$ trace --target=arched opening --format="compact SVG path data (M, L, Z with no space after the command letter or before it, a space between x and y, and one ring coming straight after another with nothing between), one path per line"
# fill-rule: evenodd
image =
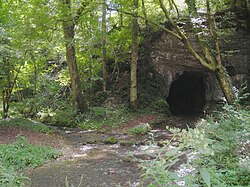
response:
M203 73L195 72L184 72L179 78L172 83L167 101L170 107L170 110L173 115L193 115L200 114L203 112L203 108L205 103L205 89L204 78L202 74Z

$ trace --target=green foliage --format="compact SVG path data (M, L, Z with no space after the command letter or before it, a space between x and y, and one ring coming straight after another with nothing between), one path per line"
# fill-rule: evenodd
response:
M152 110L156 111L157 112L166 114L170 115L170 109L168 104L166 100L162 98L159 98L152 102L151 106Z
M36 167L40 166L49 160L57 158L60 155L58 151L56 151L51 148L41 147L37 147L31 144L27 143L27 142L24 137L20 136L19 136L17 140L14 144L9 145L5 145L1 144L0 146L1 154L1 160L7 167L12 166L16 169L22 169L28 167Z
M110 137L106 139L105 142L107 144L115 144L119 141L114 137Z
M12 168L14 167L5 167L1 161L0 162L0 185L3 187L16 187L21 186L22 182L27 181L31 180L30 179L17 172Z
M206 168L201 168L200 171L199 170L201 176L203 180L207 186L208 187L212 186L211 185L210 182L211 178L210 180L210 174Z
M43 147L38 147L28 143L27 142L24 137L20 136L19 136L16 142L12 144L0 144L0 169L1 167L0 174L0 186L13 187L17 186L21 186L21 184L24 180L28 180L29 179L21 174L19 172L28 167L32 167L32 168L40 166L46 162L50 161L49 160L57 158L60 154L59 152L51 148Z
M26 128L33 131L45 133L51 133L53 132L51 128L44 124L39 122L33 121L28 119L20 118L9 118L11 119L1 120L0 121L0 125L3 125L11 128L14 127Z
M185 182L185 186L233 186L250 186L249 177L250 167L249 156L250 122L250 112L245 110L236 110L231 106L225 106L222 111L207 120L201 120L194 129L184 130L168 128L173 134L172 139L167 142L165 147L161 148L156 156L157 160L141 161L141 166L145 169L144 180L153 180L152 186L163 186L167 184L171 186L179 186L176 184ZM182 155L187 155L188 161L184 166L192 171L187 172L184 176L178 173L178 170L171 170L171 167L177 164L178 167L178 161L183 158ZM169 147L169 145L174 145L174 147ZM193 157L192 161L188 157ZM196 155L192 156L190 154Z
M39 119L42 122L50 125L57 126L66 126L71 127L75 126L75 115L73 109L74 108L69 107L65 107L67 108L64 108L54 111L50 108L45 109L41 111L38 113Z
M129 129L128 132L129 134L138 135L143 135L149 132L151 129L150 125L146 123L147 124L141 124L135 127Z
M238 96L236 102L237 103L244 107L245 106L246 106L250 105L250 92L249 94L247 84L246 82L242 84L240 88L239 87Z
M143 168L146 172L142 175L144 178L145 179L141 182L141 186L144 186L144 180L148 180L151 181L149 186L147 187L152 187L167 186L176 187L180 185L175 184L176 179L178 179L178 176L172 172L166 169L167 168L169 167L169 163L165 159L161 159L153 162L147 162L145 161L141 162L142 170Z
M76 122L78 126L84 129L99 129L99 130L106 127L116 126L120 125L125 122L133 116L134 115L127 110L124 106L121 106L118 108L110 106L105 106L103 107L94 107L90 108L90 112L81 116L79 116L76 118Z

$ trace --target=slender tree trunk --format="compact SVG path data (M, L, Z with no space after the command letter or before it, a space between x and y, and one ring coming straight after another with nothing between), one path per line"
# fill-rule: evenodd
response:
M74 26L76 25L68 25L64 22L63 24L64 34L66 41L66 55L67 63L69 68L71 84L72 93L73 101L73 105L75 108L75 109L80 111L81 112L85 112L86 108L85 102L83 99L83 98L80 87L80 79L77 65L76 60L76 54L74 44L73 42L75 33L74 30Z
M77 65L75 48L74 43L75 31L74 29L76 25L75 26L75 21L71 14L71 5L70 7L71 1L69 0L63 0L64 9L63 10L64 14L64 18L63 22L62 22L64 35L66 48L66 55L67 63L69 68L71 84L72 93L73 105L77 113L78 112L84 112L88 109L87 108L86 102L83 97L80 86L80 79Z
M103 0L102 9L102 38L103 36L102 41L102 47L103 63L103 69L102 67L103 73L103 91L106 92L107 90L107 82L108 78L107 69L107 61L106 46L107 36L106 19L106 0Z
M215 71L215 76L216 74L217 80L218 80L223 93L226 99L227 103L232 104L233 104L236 99L236 97L233 90L233 86L230 78L226 70L223 66L219 66L221 67L219 68Z
M122 27L123 27L123 13L120 13L119 16L119 26Z
M5 73L7 77L6 76L7 82L7 83L3 88L2 94L3 110L3 116L1 116L5 119L9 117L9 111L11 95L14 87L16 84L17 79L22 66L22 64L17 71L16 75L13 75L15 74L11 71L15 68L11 67L11 64L8 58L4 58L5 63L6 67L7 68Z
M132 46L131 65L131 79L130 98L130 103L132 110L134 110L136 111L138 107L137 98L137 69L138 51L138 19L137 14L138 14L137 10L138 6L138 0L134 0L134 10L135 16L133 17L132 24Z
M145 23L147 32L149 30L149 26L147 13L144 0L142 0L142 11L145 18Z
M8 88L4 90L3 90L2 94L3 106L3 119L5 119L9 117L9 106L10 94Z
M7 57L5 58L4 59L4 60L6 68L5 73L7 82L5 86L4 85L2 93L3 109L3 117L2 115L3 119L5 119L9 117L8 111L9 113L9 103L11 91L12 90L11 87L11 68L10 61Z
M37 63L32 54L31 53L32 60L34 64L33 63L34 67L34 95L36 98L37 92L37 78L38 74L37 69ZM34 107L35 109L35 111L37 114L38 110L36 103Z

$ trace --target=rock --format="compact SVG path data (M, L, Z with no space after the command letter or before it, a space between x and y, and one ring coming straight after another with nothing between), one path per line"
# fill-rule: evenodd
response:
M119 141L114 137L110 137L108 138L103 142L106 144L115 144Z
M86 141L86 144L96 144L97 142L98 141L94 139L90 139Z
M120 140L119 142L121 146L131 146L135 144L136 144L136 142L129 140Z
M168 98L171 88L174 82L180 78L185 72L194 73L199 73L204 82L205 86L205 102L207 103L211 101L219 101L223 100L223 95L220 89L219 83L216 79L215 75L211 73L198 62L186 49L182 42L175 37L170 34L163 31L157 31L157 38L153 38L154 33L152 36L151 43L146 45L150 46L150 58L155 66L156 71L162 76L165 82L164 93L165 97ZM246 81L248 85L250 84L249 47L250 43L249 36L247 28L238 28L235 32L230 34L229 36L225 36L220 38L220 45L222 56L222 60L223 64L226 68L232 80L234 86L239 89L242 83ZM190 32L190 28L186 33L191 44L195 49L199 53L201 53L198 42L196 42L196 38L194 33ZM246 19L249 19L247 15L246 18L237 18L236 21L244 23L246 26ZM247 90L249 91L250 85Z
M125 162L132 162L133 161L133 157L129 156L124 156L123 158L122 156L122 161Z

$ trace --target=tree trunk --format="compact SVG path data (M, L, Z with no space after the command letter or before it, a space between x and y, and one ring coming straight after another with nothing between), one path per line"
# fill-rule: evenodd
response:
M17 80L19 72L20 72L22 65L17 69L17 72L15 76L14 73L11 71L14 71L14 66L11 66L9 59L5 58L4 59L6 68L5 72L6 76L6 81L7 81L6 85L3 86L2 97L3 109L3 113L2 117L5 119L9 117L9 114L10 100L12 92Z
M138 19L137 14L138 14L137 10L138 6L138 0L134 0L134 8L135 16L133 17L132 24L132 45L131 64L131 79L130 98L130 103L132 110L134 110L136 111L138 107L137 98L137 69L138 51Z
M146 31L148 32L149 30L149 26L147 13L144 0L142 0L142 11L145 18Z
M234 102L236 99L236 98L235 94L233 90L233 86L230 78L226 70L223 66L220 66L215 72L216 77L219 82L221 89L225 97L228 104L234 104Z
M5 119L9 117L8 110L9 112L9 104L10 94L8 89L4 90L3 90L2 94L3 108L3 114L2 118Z
M201 27L198 27L194 28L194 32L195 31L203 53L205 58L203 61L207 63L200 63L203 65L208 65L207 67L210 71L214 72L220 85L222 91L225 97L228 104L233 104L236 100L236 96L233 90L233 86L231 80L231 79L222 63L219 43L216 31L215 21L213 16L211 12L210 4L210 0L206 0L207 16L208 24L208 28L211 36L210 41L212 41L215 47L215 57L214 57L208 44L204 38L209 36L206 36L202 34L198 34L198 33L202 33L202 31ZM196 7L195 0L186 0L186 2L188 6L190 14L197 19L199 19L199 15L198 15ZM196 58L201 62L201 57L200 59ZM234 0L230 1L234 3Z
M65 40L66 50L66 55L67 63L69 68L71 84L72 93L73 105L77 113L78 112L84 112L87 110L87 106L86 101L85 101L81 92L80 85L80 80L76 59L76 54L74 44L75 31L74 29L75 25L75 21L70 13L71 11L70 0L65 0L64 2L63 0L64 6L64 19L62 23L63 25L64 36Z
M12 90L11 86L12 88L11 81L11 67L10 60L8 58L4 58L5 65L6 67L5 71L6 79L6 85L3 86L2 96L3 108L3 117L2 115L3 119L5 119L9 117L8 111L9 113L9 105L10 95Z
M108 77L107 70L107 62L106 45L107 35L106 31L107 33L106 24L106 0L103 0L102 9L102 47L103 63L103 69L102 67L103 73L103 91L106 92L107 90L107 81Z

